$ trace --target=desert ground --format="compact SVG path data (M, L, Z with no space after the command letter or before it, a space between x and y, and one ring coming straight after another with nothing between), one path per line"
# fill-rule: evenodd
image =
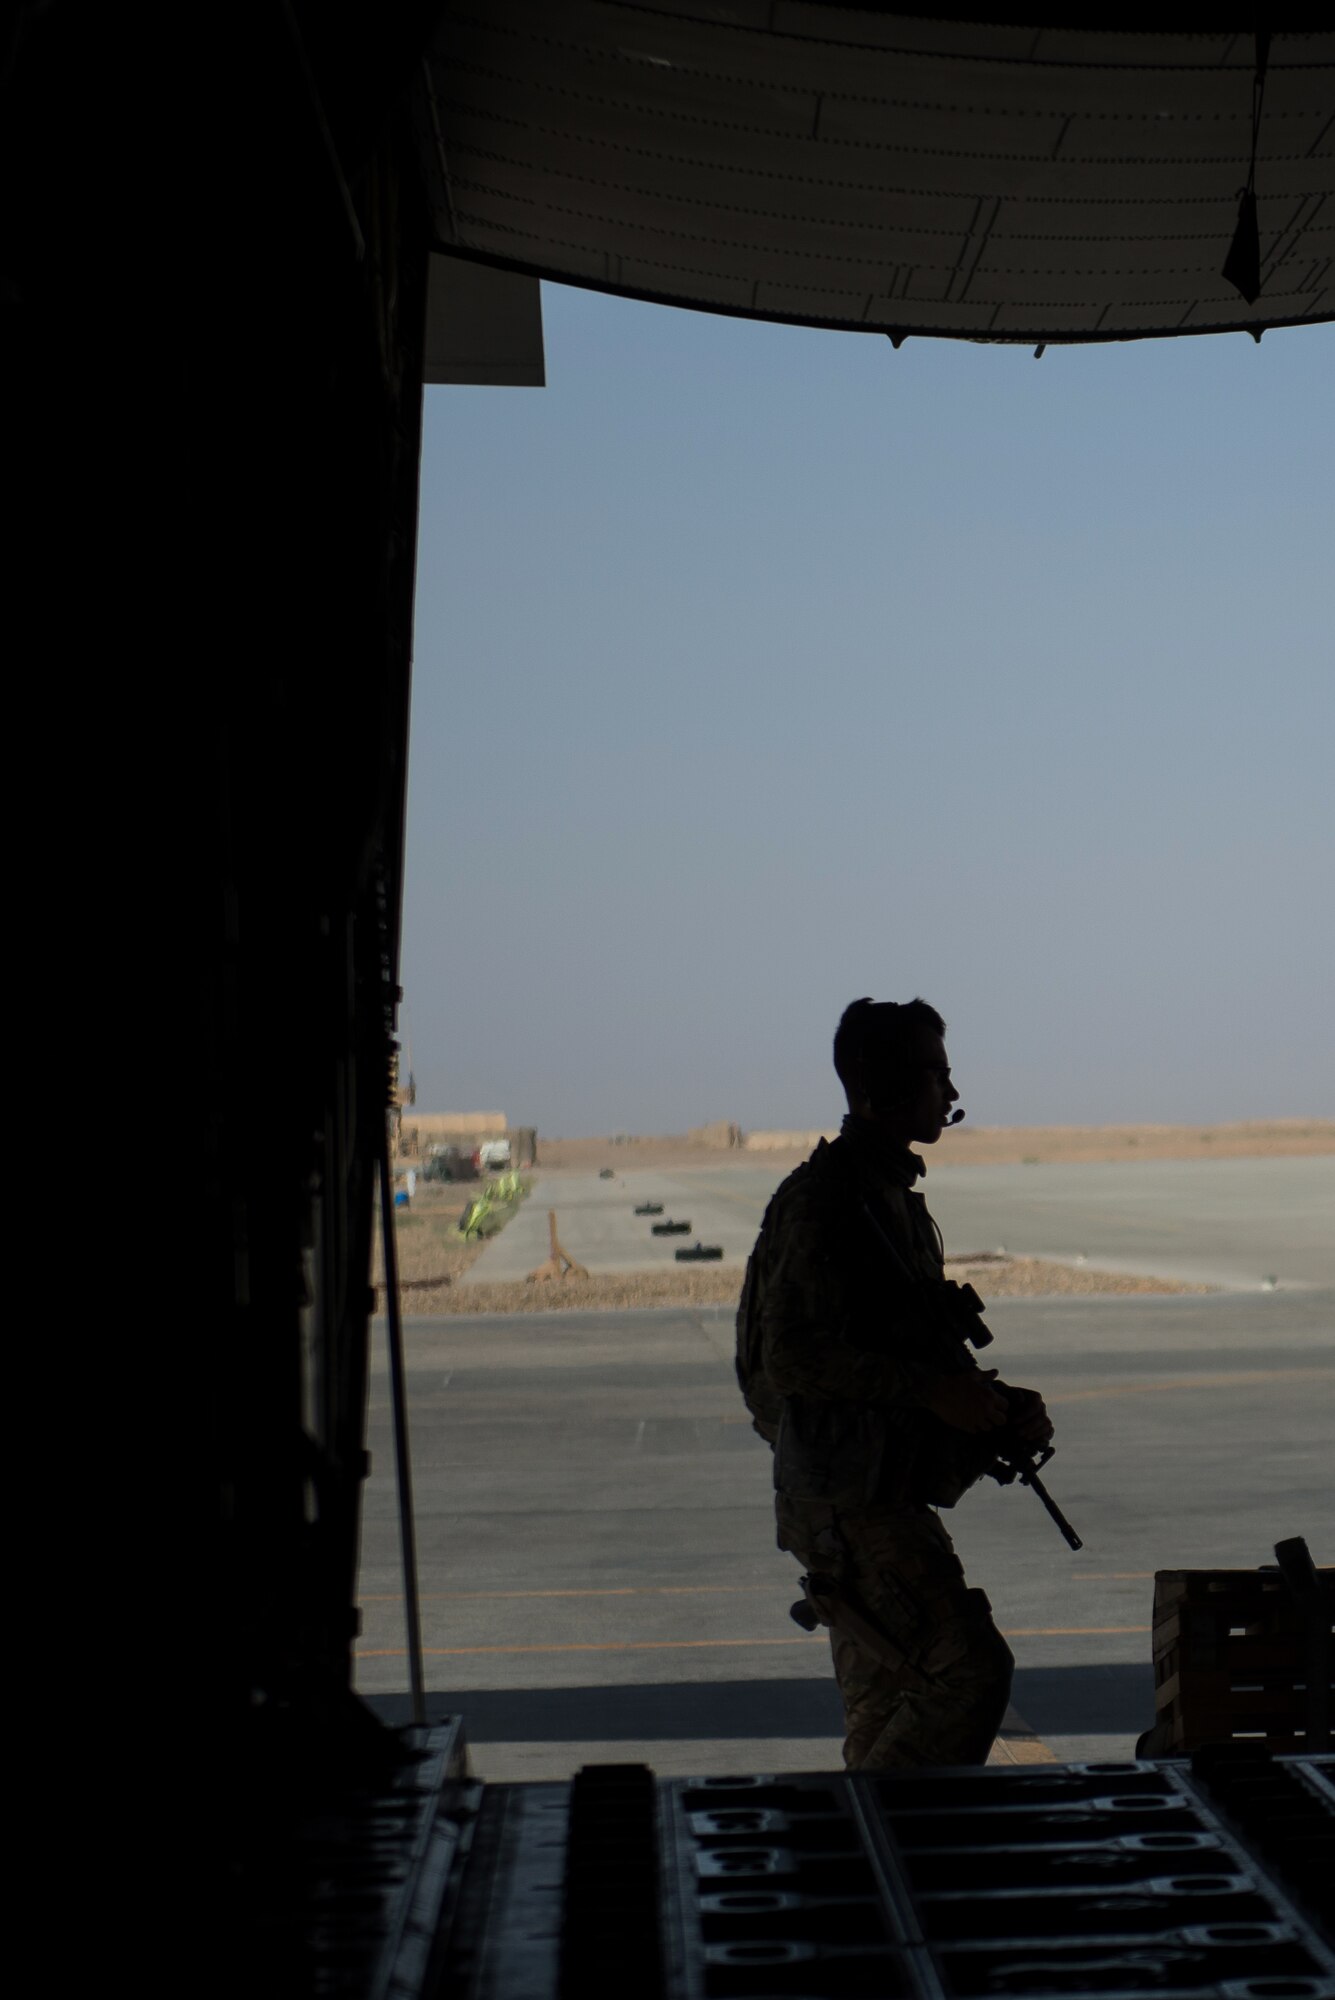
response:
M399 1210L396 1234L403 1312L413 1316L734 1305L766 1191L808 1152L810 1146L717 1148L670 1137L540 1140L531 1198L501 1238L468 1244L457 1225L476 1187L419 1184L411 1210ZM1031 1167L1037 1240L1000 1245L947 1240L951 1275L969 1279L988 1298L1199 1292L1211 1287L1208 1272L1136 1269L1134 1255L1106 1263L1078 1254L1044 1255L1042 1192L1054 1173L1066 1167L1118 1169L1121 1183L1143 1163L1304 1160L1335 1154L1335 1121L1288 1120L1196 1127L1167 1126L988 1128L947 1132L930 1154L931 1199L978 1181L971 1169ZM630 1193L705 1209L711 1240L724 1240L725 1258L716 1264L677 1266L666 1246L644 1242L642 1258L621 1240L602 1256L607 1227L601 1212L626 1209ZM576 1229L567 1247L589 1271L558 1284L528 1284L525 1273L545 1260L547 1208L552 1207ZM383 1269L378 1250L374 1278L383 1295ZM599 1224L591 1237L578 1226L592 1218Z
M589 1272L558 1284L529 1282L524 1276L462 1282L473 1273L489 1244L464 1241L458 1227L468 1204L460 1202L456 1188L420 1189L411 1212L399 1211L396 1236L402 1312L405 1318L458 1315L543 1313L559 1310L608 1311L655 1306L736 1306L745 1264L740 1257L692 1268L666 1264L633 1272ZM1065 1265L1040 1258L989 1253L984 1260L969 1256L948 1259L948 1275L974 1283L988 1298L1065 1295L1153 1294L1209 1290L1208 1286ZM546 1174L530 1199L542 1210L544 1198L560 1199L562 1180L578 1176L579 1169ZM383 1256L377 1241L374 1274L379 1309L384 1305ZM533 1269L543 1260L541 1246L531 1252Z
M1287 1119L1194 1126L1149 1124L1102 1126L973 1127L967 1122L944 1133L930 1155L934 1164L1087 1163L1139 1158L1184 1160L1232 1157L1294 1157L1335 1154L1335 1120ZM765 1133L750 1134L742 1147L728 1150L693 1143L684 1136L543 1139L540 1146L540 1162L547 1168L714 1166L721 1162L795 1164L811 1150L818 1135L813 1131L792 1145L771 1145Z

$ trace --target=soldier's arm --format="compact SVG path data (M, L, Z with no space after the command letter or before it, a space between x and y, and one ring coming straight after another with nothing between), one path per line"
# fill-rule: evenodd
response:
M826 1212L815 1201L796 1202L777 1221L761 1319L764 1368L777 1393L823 1399L921 1405L936 1373L905 1350L896 1349L891 1328L884 1345L865 1345L866 1328L857 1324L857 1305L847 1281L843 1237L847 1218Z

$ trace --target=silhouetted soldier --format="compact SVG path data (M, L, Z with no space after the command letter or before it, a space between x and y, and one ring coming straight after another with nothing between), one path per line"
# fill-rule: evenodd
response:
M850 1106L840 1132L784 1181L770 1203L748 1268L738 1320L738 1374L758 1428L773 1444L779 1546L798 1556L813 1613L828 1624L846 1721L845 1762L849 1769L983 1763L1005 1715L1014 1663L982 1590L970 1589L936 1508L953 1504L995 1458L989 1439L1007 1425L1028 1445L1043 1444L1053 1431L1037 1392L1009 1389L975 1364L941 1372L923 1335L933 1287L944 1279L941 1236L913 1184L926 1170L909 1143L935 1144L956 1101L939 1013L918 998L906 1004L855 1002L843 1013L833 1057Z

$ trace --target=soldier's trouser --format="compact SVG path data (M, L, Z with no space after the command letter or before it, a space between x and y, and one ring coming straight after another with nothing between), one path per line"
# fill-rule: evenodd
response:
M779 1539L812 1573L828 1575L854 1594L864 1616L889 1640L888 1657L876 1657L836 1623L830 1634L834 1665L845 1709L844 1762L850 1770L984 1763L1006 1713L1014 1665L1011 1651L994 1624L985 1592L968 1588L949 1535L933 1510L906 1506L848 1510L810 1501L792 1502L779 1495Z

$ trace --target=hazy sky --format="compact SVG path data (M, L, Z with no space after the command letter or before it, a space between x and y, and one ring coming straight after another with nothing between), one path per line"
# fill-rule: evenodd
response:
M1206 1120L1335 1112L1332 771L1335 760L1335 329L1046 351L873 337L738 322L544 285L547 389L428 389L423 467L404 949L405 1021L423 1109L496 1108L549 1134L676 1130L719 1117L751 1127L823 1124L841 1108L828 1049L848 999L927 997L946 1015L955 1070L973 1123Z

